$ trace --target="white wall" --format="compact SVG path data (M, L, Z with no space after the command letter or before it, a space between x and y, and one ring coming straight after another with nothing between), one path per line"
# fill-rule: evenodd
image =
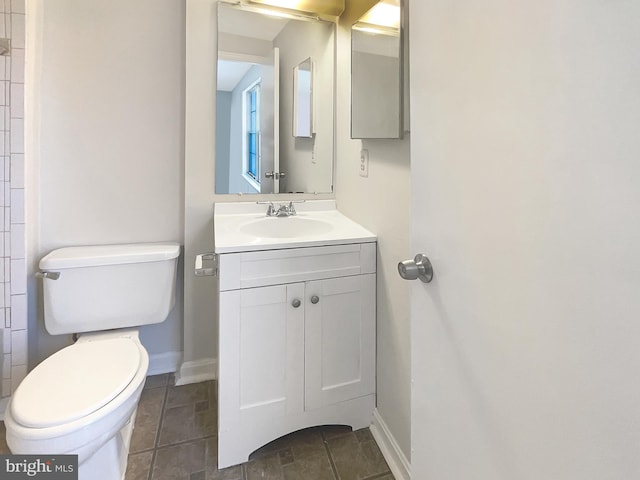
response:
M215 137L210 133L215 131L216 91L212 86L216 84L217 33L216 28L216 0L186 0L185 132L185 195L184 216L185 260L188 269L184 280L185 296L184 319L184 361L189 362L200 362L209 359L212 363L217 355L217 299L216 295L217 285L213 277L196 277L190 273L196 254L213 251L213 207L215 179Z
M418 479L531 480L628 480L640 477L640 381L640 252L640 55L640 2L589 0L543 0L534 2L421 0L412 2L412 172L425 194L414 205L417 217L427 221L421 243L435 262L436 284L422 287L414 337L424 353L413 366L416 388L412 471Z
M36 124L30 133L37 171L30 172L38 201L28 201L31 213L39 219L39 230L31 247L34 262L52 249L67 245L159 241L183 241L183 126L184 4L178 0L115 0L103 1L65 0L47 1L37 0L29 3L30 13L39 19L34 26L33 83L27 90ZM146 327L142 331L143 342L151 353L182 350L182 308L180 299L170 319L162 324ZM30 313L35 346L30 363L36 363L68 342L68 338L53 338L44 331L41 317L36 323L33 303ZM32 298L38 296L37 284L31 283L29 292Z
M340 211L378 235L377 328L377 408L405 456L410 458L410 386L409 285L398 277L396 267L398 261L412 257L409 250L409 223L410 187L409 136L401 140L350 140L350 39L349 28L356 19L376 2L372 0L350 0L341 19L338 34L337 91L337 127L336 197ZM368 149L370 155L369 178L359 177L359 160L361 147Z

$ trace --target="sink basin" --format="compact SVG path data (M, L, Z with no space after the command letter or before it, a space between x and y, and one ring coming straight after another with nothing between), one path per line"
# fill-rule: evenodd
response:
M238 228L241 233L258 237L279 238L286 238L305 237L329 233L334 228L331 223L318 219L295 216L290 217L266 217L251 221L244 224Z
M214 205L214 253L220 254L295 248L363 243L376 241L375 235L337 211L335 200L308 200L303 203L296 204L297 215L289 217L265 217L266 205L254 202L219 202Z

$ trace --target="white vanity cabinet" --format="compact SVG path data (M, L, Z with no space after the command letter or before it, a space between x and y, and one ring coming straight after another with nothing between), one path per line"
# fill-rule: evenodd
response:
M251 452L270 441L288 433L314 425L341 424L362 428L370 425L375 401L375 343L376 281L375 276L376 242L222 254L218 256L220 289L219 326L219 468L245 462Z

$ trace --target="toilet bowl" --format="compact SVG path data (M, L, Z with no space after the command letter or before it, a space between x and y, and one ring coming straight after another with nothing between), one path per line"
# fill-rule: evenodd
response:
M8 447L14 454L78 454L79 480L120 480L124 478L129 447L137 407L148 369L149 357L141 342L136 328L120 328L106 331L90 332L91 325L123 325L122 317L138 318L123 323L130 325L145 317L146 324L165 320L174 302L165 298L174 295L175 267L180 247L171 243L169 250L163 249L159 259L157 245L136 246L131 250L131 245L102 247L74 247L74 261L57 265L58 281L65 279L78 298L74 305L56 305L57 299L68 300L70 293L63 284L56 284L57 292L47 292L48 283L54 275L45 276L45 324L49 327L52 320L58 333L66 330L65 312L74 327L91 333L82 333L76 342L47 358L26 376L14 393L4 413ZM95 304L98 298L109 298L113 322L101 312L88 309L89 304ZM148 282L143 280L148 273L168 277L158 282L156 277ZM124 290L131 287L132 282L140 282L139 290L153 290L157 292ZM46 257L40 263L41 268L51 266ZM163 269L158 265L144 265L158 262L167 263Z
M136 409L148 370L148 355L138 338L138 332L133 330L102 334L81 336L75 345L67 347L50 357L33 370L18 387L5 412L5 423L7 431L7 442L13 452L24 454L77 454L81 478L119 478L126 466L126 458ZM108 381L100 374L110 364ZM87 375L87 370L93 370L96 375ZM125 455L122 459L119 452Z

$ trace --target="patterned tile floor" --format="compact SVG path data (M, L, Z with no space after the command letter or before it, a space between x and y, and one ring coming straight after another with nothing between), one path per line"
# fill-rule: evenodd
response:
M291 434L274 441L253 453L247 463L221 470L217 470L217 393L214 381L175 387L171 374L148 377L139 405L125 480L375 480L393 480L394 478L368 429L353 431L348 427L330 426L312 428ZM0 424L0 452L8 451L4 442L4 424Z

